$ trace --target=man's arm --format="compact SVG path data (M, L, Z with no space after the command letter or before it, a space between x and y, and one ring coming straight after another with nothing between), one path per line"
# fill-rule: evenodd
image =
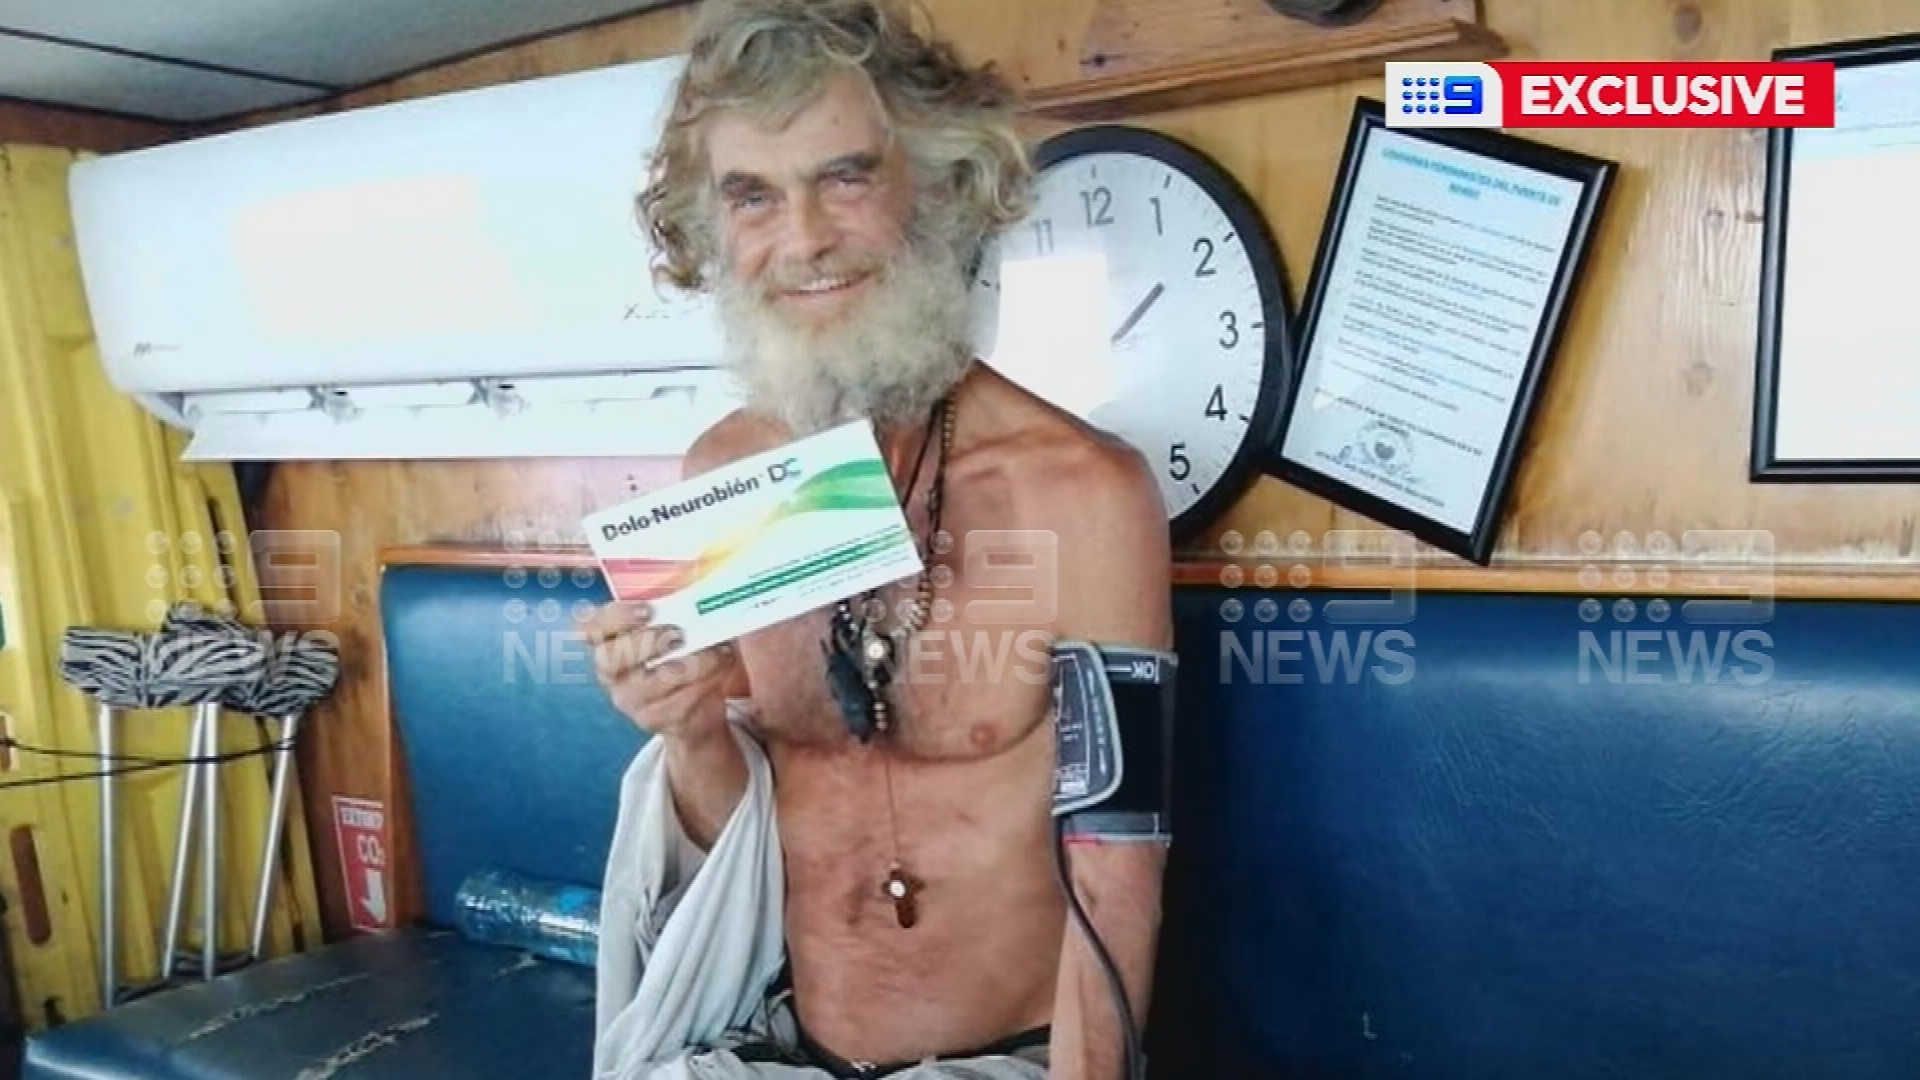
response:
M692 726L664 742L669 788L684 836L700 854L712 849L747 787L749 773L729 727L728 700L750 700L751 689L735 643L730 642L707 650L718 660L717 684L701 687L708 699L701 706L709 715L704 723ZM761 450L768 437L738 410L717 422L698 437L682 459L682 480L692 479Z
M1069 524L1061 529L1057 633L1063 639L1171 650L1171 561L1164 504L1151 474L1136 453L1116 450L1103 454L1096 468L1076 471ZM1160 919L1160 899L1167 846L1157 838L1070 839L1067 849L1071 880L1080 902L1120 974L1138 1032L1143 1030L1149 1008ZM1069 913L1055 1001L1050 1076L1056 1080L1122 1080L1127 1077L1123 1033L1109 978L1087 934Z

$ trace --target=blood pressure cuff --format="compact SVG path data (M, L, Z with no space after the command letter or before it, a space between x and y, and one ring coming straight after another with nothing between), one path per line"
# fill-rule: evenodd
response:
M1053 812L1069 834L1171 838L1171 775L1177 656L1158 650L1067 641L1055 643L1052 657L1056 752Z

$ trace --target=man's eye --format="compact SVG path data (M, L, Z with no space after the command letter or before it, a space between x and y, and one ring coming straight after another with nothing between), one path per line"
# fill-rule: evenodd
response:
M864 174L856 173L838 173L832 177L833 182L839 187L851 187L866 186L867 178Z
M770 204L770 198L764 193L747 193L736 197L733 204L736 210L748 211L761 209Z

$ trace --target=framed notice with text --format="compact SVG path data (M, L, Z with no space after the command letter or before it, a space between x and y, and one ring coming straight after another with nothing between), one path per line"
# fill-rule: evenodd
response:
M1479 564L1489 563L1517 457L1616 168L1615 164L1489 130L1387 128L1380 103L1361 98L1354 112L1300 320L1298 363L1267 470L1282 479Z
M1835 65L1835 122L1832 128L1775 129L1769 133L1764 240L1750 478L1755 481L1920 481L1920 318L1916 317L1913 261L1920 247L1920 35L1776 51L1775 60L1829 61Z

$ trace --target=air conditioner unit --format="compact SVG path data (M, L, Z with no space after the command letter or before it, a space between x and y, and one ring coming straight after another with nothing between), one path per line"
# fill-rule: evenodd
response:
M71 171L71 196L80 265L101 355L110 381L170 423L193 430L189 460L674 455L739 401L710 303L655 286L649 271L650 245L634 207L683 59L674 57L325 115L83 161Z

